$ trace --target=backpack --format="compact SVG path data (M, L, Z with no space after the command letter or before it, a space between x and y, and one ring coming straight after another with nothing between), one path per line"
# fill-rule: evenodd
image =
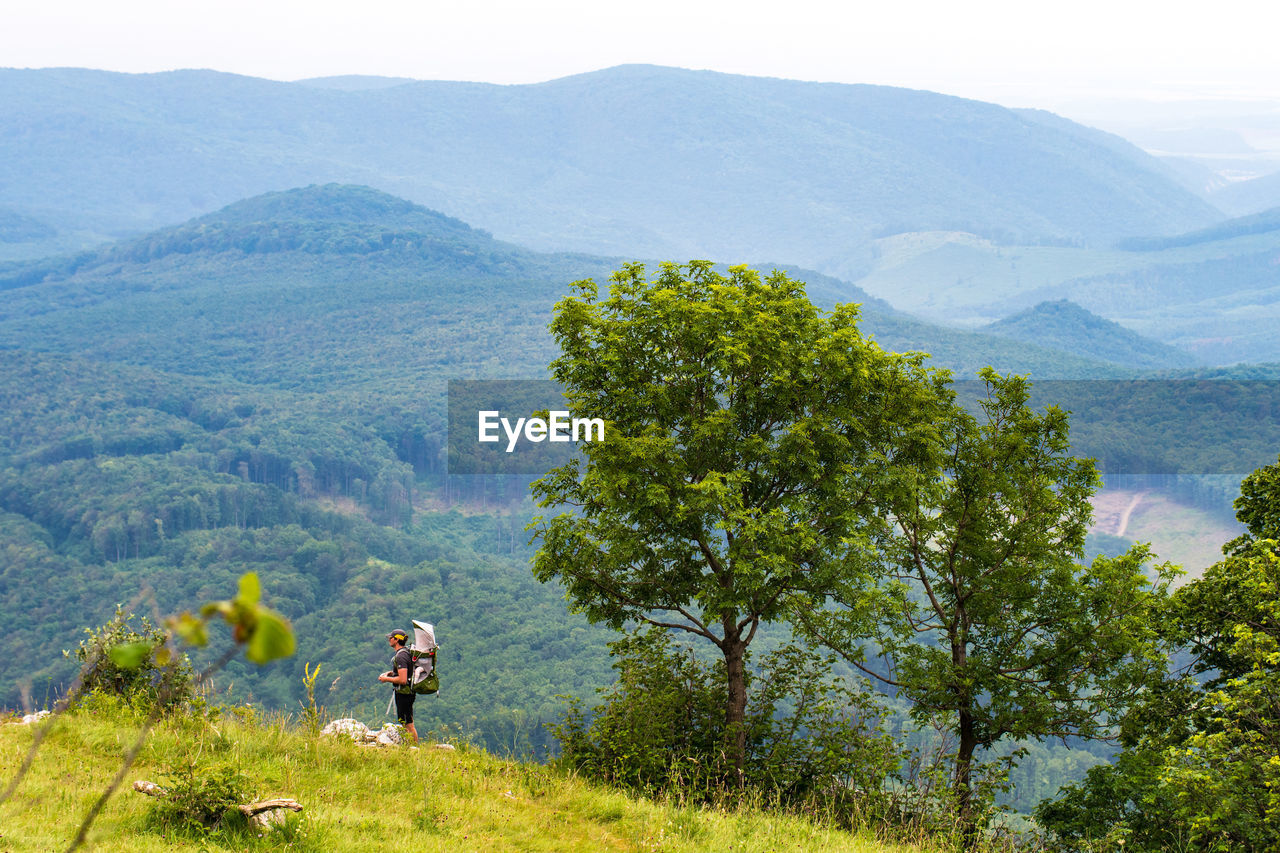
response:
M414 620L414 643L408 647L411 657L409 692L416 694L438 694L439 682L436 662L438 645L436 641L433 625Z

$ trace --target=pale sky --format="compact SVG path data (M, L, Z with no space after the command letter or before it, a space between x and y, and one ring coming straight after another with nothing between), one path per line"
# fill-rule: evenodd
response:
M1052 107L1075 99L1099 97L1169 99L1201 97L1280 100L1280 65L1275 39L1280 17L1274 3L1092 0L1053 5L1022 0L912 0L863 4L785 0L765 4L751 0L646 0L637 3L606 0L388 0L225 0L198 4L181 0L4 0L0 20L0 67L76 66L134 72L204 67L285 81L341 73L509 83L535 82L624 63L638 62L809 80L876 83L928 89L1019 106Z

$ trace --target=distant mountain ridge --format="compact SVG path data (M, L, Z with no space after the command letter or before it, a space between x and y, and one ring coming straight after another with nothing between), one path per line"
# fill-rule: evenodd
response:
M928 229L962 229L1002 241L1063 244L1108 243L1122 237L1187 231L1219 220L1218 211L1170 179L1159 162L1122 141L1047 115L1029 116L990 104L913 90L776 80L648 66L623 66L534 85L508 86L452 82L316 81L281 83L203 70L133 76L75 69L0 70L0 122L23 131L0 139L0 205L65 231L95 232L105 238L175 224L245 197L311 183L357 183L388 191L536 249L749 262L776 257L849 279L866 264L872 235Z
M331 184L270 193L243 200L189 222L89 251L0 267L0 290L99 274L127 274L126 265L134 268L177 258L191 260L228 253L242 257L279 255L283 271L300 256L392 256L413 267L417 273L445 271L475 275L545 274L549 266L559 272L560 256L535 253L521 247L495 240L491 235L454 218L367 187ZM596 269L600 263L583 265L583 269Z
M1128 251L1152 251L1196 245L1221 240L1227 240L1239 237L1280 231L1280 207L1275 207L1258 213L1230 219L1206 228L1182 234L1160 237L1132 238L1120 242L1116 248Z
M1116 323L1097 316L1067 299L1042 303L982 328L985 333L1050 347L1085 357L1100 359L1127 366L1156 370L1192 367L1199 362L1188 353L1142 336Z
M62 350L101 349L100 355L178 372L217 373L226 340L244 338L258 354L262 346L282 347L274 361L236 349L226 368L243 381L331 387L347 367L341 355L353 347L380 352L387 375L400 375L413 364L430 373L448 364L461 375L481 363L494 376L538 376L554 353L546 329L552 306L574 280L591 277L602 283L627 259L564 253L541 253L500 241L460 221L365 186L322 185L260 195L179 225L91 251L14 265L0 272L0 346ZM861 303L864 330L888 350L930 352L936 363L967 377L982 366L1063 378L1127 376L1133 369L1041 345L934 325L901 313L852 284L791 265L779 265L803 282L815 304ZM216 340L210 354L191 363L190 352L203 340ZM323 372L311 368L316 356L298 356L308 348L324 349ZM98 343L90 328L113 327L118 335ZM354 337L346 329L354 321L364 330ZM266 332L260 317L266 309L272 318Z

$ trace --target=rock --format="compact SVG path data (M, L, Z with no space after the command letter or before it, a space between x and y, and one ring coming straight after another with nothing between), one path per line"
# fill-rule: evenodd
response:
M371 733L368 727L354 718L343 718L330 722L321 731L321 736L335 736L344 735L355 741L364 741Z
M20 722L25 725L37 723L51 715L51 712L47 710L42 710L35 713L25 715Z
M398 726L391 724L385 724L382 729L378 734L376 740L381 745L400 745L403 741L403 737Z
M439 750L446 750L453 751L456 749L453 745L445 743L438 743L433 745L433 748Z

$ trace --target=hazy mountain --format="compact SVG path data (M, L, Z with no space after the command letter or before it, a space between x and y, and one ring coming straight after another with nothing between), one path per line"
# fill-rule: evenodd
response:
M1045 302L984 327L982 331L990 334L1054 348L1086 357L1110 361L1121 365L1151 369L1181 368L1195 365L1198 361L1187 353L1137 334L1118 324L1098 316L1065 299L1052 302Z
M1228 220L1206 228L1182 234L1163 237L1133 238L1118 243L1118 248L1135 251L1153 251L1204 244L1258 234L1267 234L1280 231L1280 206L1257 213Z
M417 82L414 78L390 77L371 75L337 75L302 79L294 82L305 85L347 91L353 91L388 88L409 83Z
M1183 156L1161 155L1159 159L1169 168L1171 174L1184 186L1201 197L1213 203L1213 193L1228 185L1228 181L1215 169L1198 159Z
M1093 313L1215 365L1280 360L1280 281L1275 273L1280 260L1280 215L1272 211L1169 237L1133 238L1111 249L1000 246L961 232L899 235L878 241L875 266L855 283L876 297L891 299L896 307L928 320L979 327L1047 301L1067 299Z
M56 229L41 221L11 210L0 208L0 243L11 243L34 242L51 238L56 234Z
M1280 171L1258 177L1229 184L1215 191L1211 197L1214 204L1230 214L1245 215L1280 206Z
M682 259L701 257L748 261L778 258L845 277L866 266L871 235L933 229L965 230L1001 241L1097 244L1128 236L1179 232L1214 222L1218 212L1171 179L1157 160L1113 137L1052 117L932 93L884 87L810 83L643 66L624 66L534 85L338 80L283 83L206 71L130 75L74 69L0 70L0 123L15 131L0 137L0 204L63 230L106 238L176 223L261 192L330 181L365 184L411 199L533 248Z
M601 282L625 260L578 254L544 254L503 242L460 221L367 187L327 185L261 195L180 225L88 252L9 266L0 272L0 346L74 351L180 373L227 375L239 380L321 390L383 378L430 375L433 388L441 383L437 372L451 365L452 375L539 376L554 353L545 328L553 305L574 280L591 277ZM938 363L968 375L985 365L1055 377L1121 375L1113 365L1046 347L938 326L904 315L850 283L792 266L778 265L809 285L810 296L821 305L855 301L863 305L864 329L888 349L930 351Z

